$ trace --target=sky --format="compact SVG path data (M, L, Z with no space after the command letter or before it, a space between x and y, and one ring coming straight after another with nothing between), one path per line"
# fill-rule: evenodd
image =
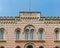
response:
M34 12L38 11L41 12L41 16L60 16L60 0L0 0L0 16L18 16L19 14L19 12L24 11L29 11L29 7L31 6L30 11L36 11ZM29 5L30 2L28 1L31 1L31 5Z

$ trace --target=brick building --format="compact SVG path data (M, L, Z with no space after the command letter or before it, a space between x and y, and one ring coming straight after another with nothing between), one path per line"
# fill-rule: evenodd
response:
M3 16L5 17L0 17L0 48L60 48L60 18L58 17L45 17L41 16L41 13L39 12L19 12L19 16L11 17L7 17Z

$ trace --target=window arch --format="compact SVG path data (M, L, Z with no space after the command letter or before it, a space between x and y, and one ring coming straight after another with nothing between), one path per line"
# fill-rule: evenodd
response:
M26 26L25 33L25 39L28 40L32 40L33 39L34 29L32 26L28 26L27 28Z
M54 31L55 35L54 33L54 38L55 40L59 40L59 28L56 28Z
M42 46L38 47L41 48L45 48Z
M0 40L4 39L4 29L2 27L0 30Z
M16 29L16 40L19 40L20 38L20 29L18 29L20 28Z
M0 48L4 48L6 47L2 46Z
M43 30L44 32L43 28L40 28L38 31L38 37L41 41L43 38L43 34L44 36L43 32L44 34Z
M34 46L31 45L27 46L27 48L34 48L32 47Z
M60 48L57 46L55 47L53 48Z
M20 46L16 46L16 48L20 48Z

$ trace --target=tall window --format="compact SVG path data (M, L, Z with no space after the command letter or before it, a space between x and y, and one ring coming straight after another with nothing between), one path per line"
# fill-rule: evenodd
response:
M38 36L41 41L43 38L43 29L42 28L40 29L39 30Z
M4 39L4 29L0 29L0 40L3 39Z
M34 29L31 29L30 32L30 38L33 39L33 35Z
M55 30L55 37L54 35L56 41L57 40L59 39L59 31L57 30Z
M28 40L32 40L33 38L34 29L33 29L30 27L26 29L25 32L25 39Z
M20 29L16 30L16 40L19 40L20 38L20 30L18 30Z

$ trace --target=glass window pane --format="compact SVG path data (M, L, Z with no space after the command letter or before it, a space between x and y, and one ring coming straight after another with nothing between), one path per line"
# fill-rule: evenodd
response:
M29 40L33 39L33 35L34 29L26 29L25 38L25 39Z
M55 40L58 40L59 38L59 32L55 32Z
M43 39L43 30L41 28L39 31L39 39Z
M29 32L29 29L26 29L26 32Z
M34 29L31 29L30 34L30 39L33 39L33 35Z
M34 29L31 29L31 32L34 32Z
M17 30L16 33L16 39L19 40L20 38L20 30Z
M2 30L0 30L0 39L4 39L3 38L4 31Z
M29 29L26 29L25 35L25 39L28 40L29 36Z

